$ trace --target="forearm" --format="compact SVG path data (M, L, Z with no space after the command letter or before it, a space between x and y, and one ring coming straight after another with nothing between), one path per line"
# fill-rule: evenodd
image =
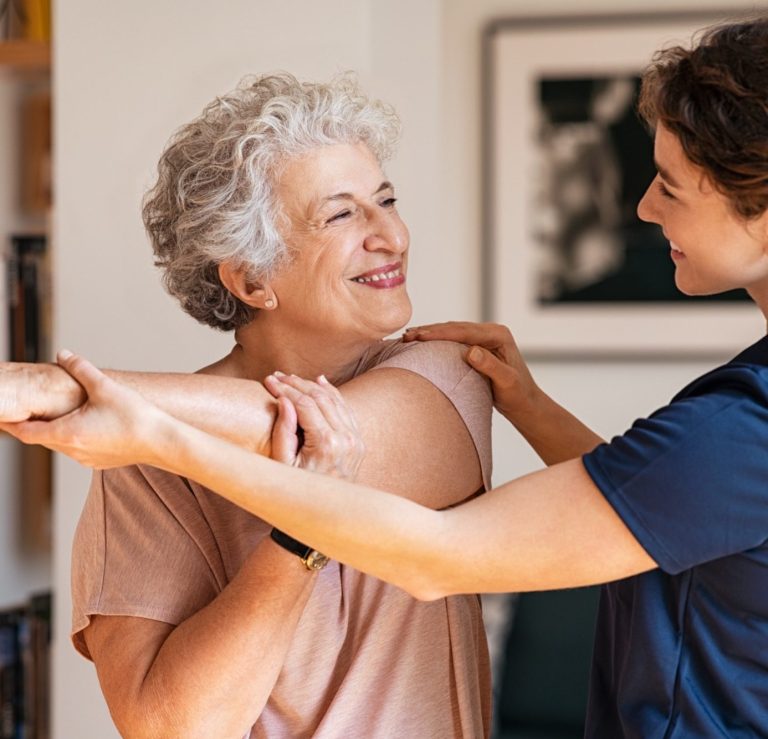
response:
M196 479L230 500L345 564L397 585L420 599L432 599L463 592L505 592L574 587L610 581L651 569L655 564L590 479L580 460L575 459L526 476L450 510L434 511L400 497L333 478L314 474L247 453L189 427L173 424L154 464Z
M572 414L557 403L552 398L538 389L534 399L526 405L524 410L518 410L514 415L505 414L510 421L547 465L551 465L579 457L593 449L604 440Z
M105 370L105 374L121 384L134 390L172 416L199 429L249 450L268 456L271 448L271 433L276 414L275 400L259 382L236 378L199 374L130 372L119 370Z
M104 370L108 376L135 391L171 415L202 430L230 441L249 450L268 455L271 448L270 436L276 413L276 406L273 398L259 382L240 379L199 374L131 372L116 370ZM56 364L0 363L0 420L12 422L34 419L50 420L64 415L81 406L87 400L84 390L68 373Z
M304 607L313 589L316 575L308 571L296 556L281 549L267 537L246 561L238 574L214 601L173 630L159 650L132 700L121 704L121 728L128 737L199 737L203 738L244 736L258 719L274 686Z

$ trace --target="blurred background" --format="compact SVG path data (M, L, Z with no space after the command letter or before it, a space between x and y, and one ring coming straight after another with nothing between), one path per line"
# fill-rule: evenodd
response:
M735 14L746 6L706 0L413 0L326 0L322 2L247 0L135 0L123 3L84 0L0 1L0 229L8 277L1 285L9 316L0 327L0 346L7 347L5 358L30 361L49 359L52 346L79 351L103 367L189 371L227 352L232 338L197 325L162 291L141 222L139 205L165 141L177 126L195 116L210 99L234 86L243 75L285 69L302 78L325 79L339 71L355 69L366 91L393 104L403 119L402 144L387 173L397 186L400 210L411 231L410 290L415 310L412 324L451 319L480 319L482 300L481 43L483 30L493 18L708 9ZM0 705L0 737L116 738L91 665L76 654L70 642L69 558L72 535L89 484L89 472L66 459L49 457L40 451L22 452L11 439L0 437L0 609L0 682L13 679L12 665L26 665L24 728L11 708ZM652 360L551 358L531 362L541 386L608 438L670 398L686 381L712 366L714 360L656 357ZM533 666L517 677L505 673L512 621L509 597L487 600L489 631L500 660L499 680L528 682L531 701L538 694L554 713L573 696L555 697L534 680ZM538 461L506 423L494 426L496 484L540 466ZM559 623L572 619L567 611L551 622L534 614L532 623L544 626L538 637L551 646ZM564 727L519 733L508 715L505 736L570 736ZM49 653L47 629L50 593L55 604ZM530 658L546 680L551 668L534 653ZM574 687L577 706L586 684L583 675Z

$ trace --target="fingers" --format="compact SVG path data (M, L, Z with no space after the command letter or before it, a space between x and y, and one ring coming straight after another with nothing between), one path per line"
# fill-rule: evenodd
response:
M500 324L488 323L458 322L447 322L410 328L406 331L403 337L405 341L422 340L443 340L485 347L490 350L497 350L505 345L514 342L508 328Z
M476 370L490 379L495 387L502 388L511 385L517 373L504 361L500 359L490 351L479 346L473 346L468 351L466 357L466 361Z
M304 379L294 375L274 374L267 382L270 391L278 397L286 397L294 404L298 415L299 423L305 432L318 431L327 426L335 430L354 425L354 421L339 392L323 377L316 382Z
M278 397L278 415L272 431L272 449L271 458L289 464L293 464L296 458L298 447L298 440L297 429L298 421L296 409L290 400L285 397Z
M0 423L0 429L13 436L20 441L26 444L39 444L50 448L54 448L58 439L56 432L56 427L53 422L45 421L25 421L14 423Z
M265 384L278 399L279 404L290 402L295 411L298 423L304 432L304 445L294 456L299 465L304 468L349 479L355 478L365 455L365 447L358 431L354 417L340 393L322 375L316 383L296 376L276 374L265 379Z

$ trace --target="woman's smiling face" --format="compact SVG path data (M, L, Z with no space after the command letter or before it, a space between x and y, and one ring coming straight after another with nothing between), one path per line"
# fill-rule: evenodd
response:
M341 339L379 339L401 328L411 317L411 305L405 286L409 234L395 207L394 187L385 178L376 158L365 144L339 144L320 147L290 161L281 171L275 191L283 215L281 233L291 253L291 259L268 284L276 296L281 320L292 326L312 329L316 335L337 336Z
M768 216L764 214L747 221L736 213L727 197L717 190L705 171L687 158L678 138L662 125L656 131L654 153L658 173L638 205L638 214L641 219L659 224L670 243L671 255L676 267L675 282L680 291L690 295L707 295L745 287L754 297L765 292L768 281Z

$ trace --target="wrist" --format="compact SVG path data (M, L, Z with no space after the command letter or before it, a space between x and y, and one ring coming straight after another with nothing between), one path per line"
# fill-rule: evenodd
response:
M279 529L275 527L270 531L270 537L274 543L294 555L298 558L306 569L312 572L316 572L323 568L327 565L329 558L316 550L295 539Z
M544 411L550 398L532 381L526 389L518 391L513 397L514 403L503 404L496 402L496 409L516 427L525 426L535 421Z
M25 395L22 402L29 410L30 418L46 420L51 420L67 414L81 406L85 401L87 396L81 385L63 369L54 363L24 364L25 378L20 389L20 393Z
M174 418L158 408L152 407L142 418L139 426L133 430L132 441L137 444L136 454L138 463L146 464L160 468L175 474L187 476L184 472L189 443L184 432L189 428L185 423Z

